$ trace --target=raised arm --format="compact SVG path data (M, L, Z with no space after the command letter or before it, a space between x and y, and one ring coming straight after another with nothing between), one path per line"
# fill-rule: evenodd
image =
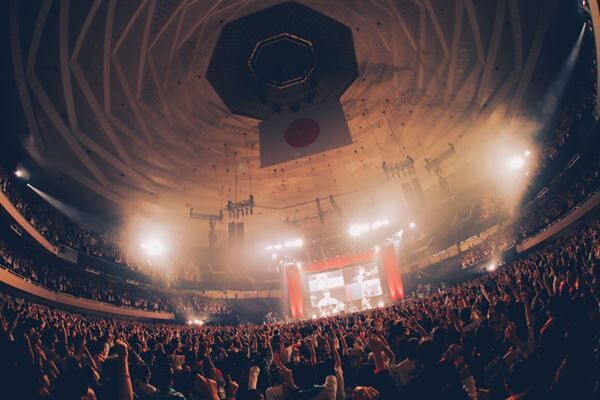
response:
M484 297L488 302L491 306L492 302L492 300L484 284L482 283L480 284L481 292Z
M311 338L307 337L304 341L309 350L310 354L310 365L314 367L317 363L316 352Z
M376 368L375 372L377 373L382 371L387 370L387 368L383 359L382 351L383 347L383 343L380 338L375 335L371 335L370 345L375 361Z
M526 295L521 287L521 298L524 308L526 320L528 331L528 339L525 350L527 356L529 356L534 352L535 348L535 341L534 324L532 311L531 306L528 300Z
M348 352L348 348L344 335L343 336L339 330L338 330L337 334L338 340L339 341L342 352L342 355L347 356Z
M128 365L128 347L126 343L118 339L115 344L115 348L117 353L120 367L119 382L120 392L119 390L120 400L133 400L134 396L133 391Z
M334 369L338 369L337 368L341 369L342 365L340 356L338 351L335 346L335 342L334 338L328 336L327 339L330 347L334 362Z

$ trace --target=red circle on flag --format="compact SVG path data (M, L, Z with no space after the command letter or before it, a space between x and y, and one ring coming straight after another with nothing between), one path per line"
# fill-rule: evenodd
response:
M292 122L286 129L285 134L285 139L288 144L293 147L300 148L306 147L313 143L318 138L320 131L320 127L318 123L312 119L308 118L302 118Z

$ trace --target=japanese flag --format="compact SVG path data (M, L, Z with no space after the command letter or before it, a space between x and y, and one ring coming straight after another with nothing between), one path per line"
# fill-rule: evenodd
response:
M319 153L352 144L352 139L340 101L336 101L332 103L316 105L296 112L273 116L259 124L259 136L261 167L266 167Z

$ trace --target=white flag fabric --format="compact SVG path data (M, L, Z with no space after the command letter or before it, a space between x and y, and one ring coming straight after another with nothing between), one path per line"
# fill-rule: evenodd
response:
M332 103L315 105L309 108L295 112L274 116L259 124L259 136L261 167L266 167L338 148L352 143L352 139L341 104L337 101Z

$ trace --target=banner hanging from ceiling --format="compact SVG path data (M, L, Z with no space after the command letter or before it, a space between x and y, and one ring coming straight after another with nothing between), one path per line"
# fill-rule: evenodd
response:
M295 112L273 116L259 124L259 138L261 167L266 167L309 156L351 144L352 139L340 101L330 103L317 105Z

